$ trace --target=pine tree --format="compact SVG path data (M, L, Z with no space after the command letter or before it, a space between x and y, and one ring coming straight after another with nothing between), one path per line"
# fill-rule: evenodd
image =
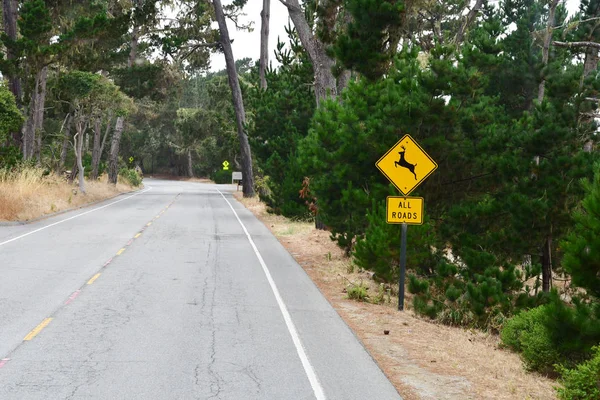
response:
M582 184L587 194L581 204L581 209L575 212L573 216L575 224L572 230L561 245L561 250L563 254L562 264L564 268L570 275L574 284L587 290L588 294L600 301L600 164L596 164L593 180L583 180Z

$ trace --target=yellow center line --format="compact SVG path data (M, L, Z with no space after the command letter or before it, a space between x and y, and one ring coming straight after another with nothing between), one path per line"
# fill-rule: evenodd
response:
M147 223L147 227L148 226L152 225L152 222L148 222L150 223Z
M46 318L26 336L23 340L26 341L32 340L35 336L41 332L53 319L54 318Z
M102 273L98 273L92 277L87 283L88 285L92 285L90 284L94 283L94 281L98 279L98 278L101 274Z
M160 215L158 215L155 217L156 219L160 218Z
M141 236L141 233L138 233L133 237L137 239L138 238Z
M121 248L117 253L117 255L121 255L126 249L125 248Z

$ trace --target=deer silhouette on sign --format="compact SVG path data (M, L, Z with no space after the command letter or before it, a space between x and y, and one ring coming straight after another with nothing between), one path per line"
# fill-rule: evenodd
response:
M415 180L417 180L417 176L415 172L415 168L418 164L412 164L406 161L405 156L405 152L406 150L404 146L401 146L402 152L401 150L398 154L400 155L400 160L394 162L395 167L401 166L400 167L406 168L415 176Z

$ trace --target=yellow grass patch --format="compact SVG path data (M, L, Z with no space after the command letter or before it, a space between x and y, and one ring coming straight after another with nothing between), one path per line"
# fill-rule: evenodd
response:
M349 300L346 292L350 285L361 283L366 286L371 300L378 296L380 285L372 280L370 273L358 270L336 245L329 239L329 232L315 230L312 223L293 222L283 217L267 213L265 205L255 198L245 199L239 192L234 195L267 226L304 269L344 320L353 330L405 400L422 399L466 400L473 399L557 399L553 387L557 382L540 375L526 372L518 355L500 348L498 336L459 328L440 325L415 315L411 308L411 298L407 292L405 312L397 312L397 285L391 287L390 302L384 289L383 305ZM389 330L389 335L384 335L384 330Z
M86 195L80 193L76 185L69 185L65 179L54 174L43 176L44 169L39 168L24 168L14 171L0 170L0 220L7 221L19 221L30 220L60 211L79 207L94 202L106 199L121 193L130 191L134 188L120 181L116 186L107 184L107 177L103 176L99 181L94 182L86 181Z

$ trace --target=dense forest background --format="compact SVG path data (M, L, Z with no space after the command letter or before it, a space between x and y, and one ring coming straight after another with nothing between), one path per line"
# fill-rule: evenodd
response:
M414 295L414 310L443 323L500 332L505 345L522 353L527 367L547 374L561 373L567 384L560 394L565 398L598 398L600 359L600 291L600 166L598 156L600 0L583 0L577 13L569 16L564 0L442 0L435 2L416 0L280 0L290 12L286 27L287 36L258 60L240 59L226 71L208 73L210 53L228 53L229 42L215 24L219 9L243 31L238 19L245 2L237 0L226 6L206 0L112 0L82 1L4 0L1 70L5 83L0 86L0 168L11 169L34 163L53 175L69 170L71 181L93 180L107 172L109 182L116 182L118 172L136 168L146 174L209 177L222 184L232 179L221 165L226 159L252 183L243 193L257 192L273 211L292 218L315 219L361 268L373 271L377 280L397 282L400 229L385 223L385 197L399 194L375 167L375 162L407 132L438 162L439 169L411 195L424 197L426 223L409 229L409 289ZM234 75L241 89L236 95ZM268 0L262 15L268 17Z

